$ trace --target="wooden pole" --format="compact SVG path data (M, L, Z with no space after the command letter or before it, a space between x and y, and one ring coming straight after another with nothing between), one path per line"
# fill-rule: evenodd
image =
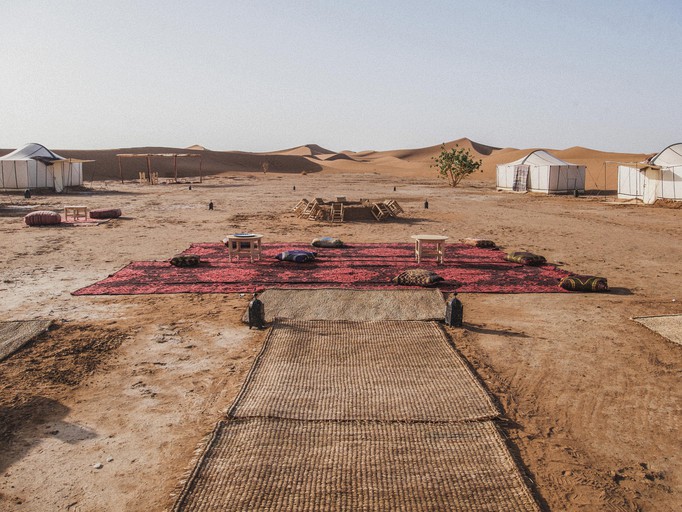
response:
M176 184L178 182L177 167L177 154L174 154L174 172L175 180Z
M148 154L146 158L147 164L147 180L150 185L151 183L151 158Z
M202 183L202 157L203 156L199 155L200 160L198 161L200 162L199 165L200 183Z
M122 170L121 157L119 156L117 158L118 160L119 172L122 185L124 183L123 178Z

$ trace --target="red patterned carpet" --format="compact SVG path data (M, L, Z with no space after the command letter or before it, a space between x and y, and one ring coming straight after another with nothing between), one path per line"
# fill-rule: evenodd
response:
M559 279L570 274L551 265L529 267L505 261L503 251L479 248L458 244L446 244L445 264L439 265L434 261L414 262L414 245L405 243L375 243L357 244L337 249L313 248L303 243L264 243L261 261L235 260L228 262L227 247L219 243L192 244L183 254L198 254L202 261L201 266L180 268L170 265L169 261L149 261L133 262L104 280L76 291L73 295L105 295L191 293L224 293L261 291L267 288L328 288L375 289L410 288L391 283L391 279L404 270L412 268L423 268L435 271L446 280L436 287L445 292L455 291L469 293L548 293L565 291L558 286ZM317 259L311 263L295 263L278 261L273 257L283 250L302 249L317 252Z

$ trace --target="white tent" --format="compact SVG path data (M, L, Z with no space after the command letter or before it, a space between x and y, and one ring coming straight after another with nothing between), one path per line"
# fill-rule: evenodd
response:
M63 191L64 187L83 185L82 164L86 160L68 159L58 155L38 143L30 143L24 147L16 150L7 155L0 157L0 189L19 189L52 188L59 192Z
M677 143L669 146L648 161L633 165L618 165L618 197L628 199L637 198L648 204L652 204L658 199L682 200L682 143Z
M511 163L497 165L497 189L522 192L528 191L533 192L562 194L563 193L584 192L585 184L585 166L569 163L558 158L543 150L537 150L522 158Z

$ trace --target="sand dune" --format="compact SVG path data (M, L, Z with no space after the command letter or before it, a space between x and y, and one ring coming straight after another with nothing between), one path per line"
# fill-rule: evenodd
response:
M335 152L327 149L315 144L308 144L287 149L263 153L267 155L288 155L312 157L312 156L333 155L338 154Z
M394 176L426 178L437 174L432 167L433 159L441 152L441 144L420 148L379 151L372 150L335 152L315 144L307 144L287 149L261 153L233 151L211 151L200 145L194 145L187 148L143 147L100 150L54 150L62 156L95 160L84 167L85 181L109 179L119 179L119 164L116 153L190 153L202 155L201 172L203 176L245 172L262 172L262 163L269 162L269 173L293 173L326 171L333 172L362 173L373 172ZM479 143L467 138L461 138L445 143L447 150L456 146L468 149L474 157L482 161L481 172L476 174L476 179L494 184L496 177L496 165L511 162L527 155L535 149L544 149L566 161L587 166L586 187L591 190L615 190L617 186L617 162L641 162L652 154L606 152L578 146L564 149L538 148L503 148ZM183 179L193 179L199 176L199 159L178 159L178 176ZM122 164L123 178L127 180L136 179L139 172L146 170L146 161L142 159L123 159ZM174 177L173 158L152 158L152 169L158 172L161 179ZM0 154L6 154L13 150L0 150Z
M261 164L266 161L270 164L268 172L281 173L317 172L323 170L320 165L301 156L272 154L268 155L234 151L227 152L184 148L154 147L137 147L103 150L54 150L64 157L91 159L95 161L84 165L84 180L119 179L119 163L116 155L120 153L154 154L189 153L201 155L201 172L203 176L239 172L262 172ZM121 164L124 180L137 179L138 172L146 170L146 159L122 159ZM186 179L199 177L199 158L194 158L178 159L178 176ZM170 178L174 176L173 159L156 157L152 159L152 170L158 172L160 178Z
M432 163L432 158L438 155L441 150L441 144L436 145L423 148L409 149L404 149L376 152L363 156L367 158L377 158L385 156L390 156L408 161L423 162ZM453 141L443 143L448 150L456 146L467 149L477 158L488 156L499 150L499 148L478 143L466 138L461 138Z

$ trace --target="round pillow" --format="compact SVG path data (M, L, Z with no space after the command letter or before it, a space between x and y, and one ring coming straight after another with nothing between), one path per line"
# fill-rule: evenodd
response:
M117 218L121 216L121 209L95 209L89 211L90 218L97 219Z
M35 211L26 215L24 218L25 223L30 226L52 225L61 224L61 217L58 213L51 211Z

